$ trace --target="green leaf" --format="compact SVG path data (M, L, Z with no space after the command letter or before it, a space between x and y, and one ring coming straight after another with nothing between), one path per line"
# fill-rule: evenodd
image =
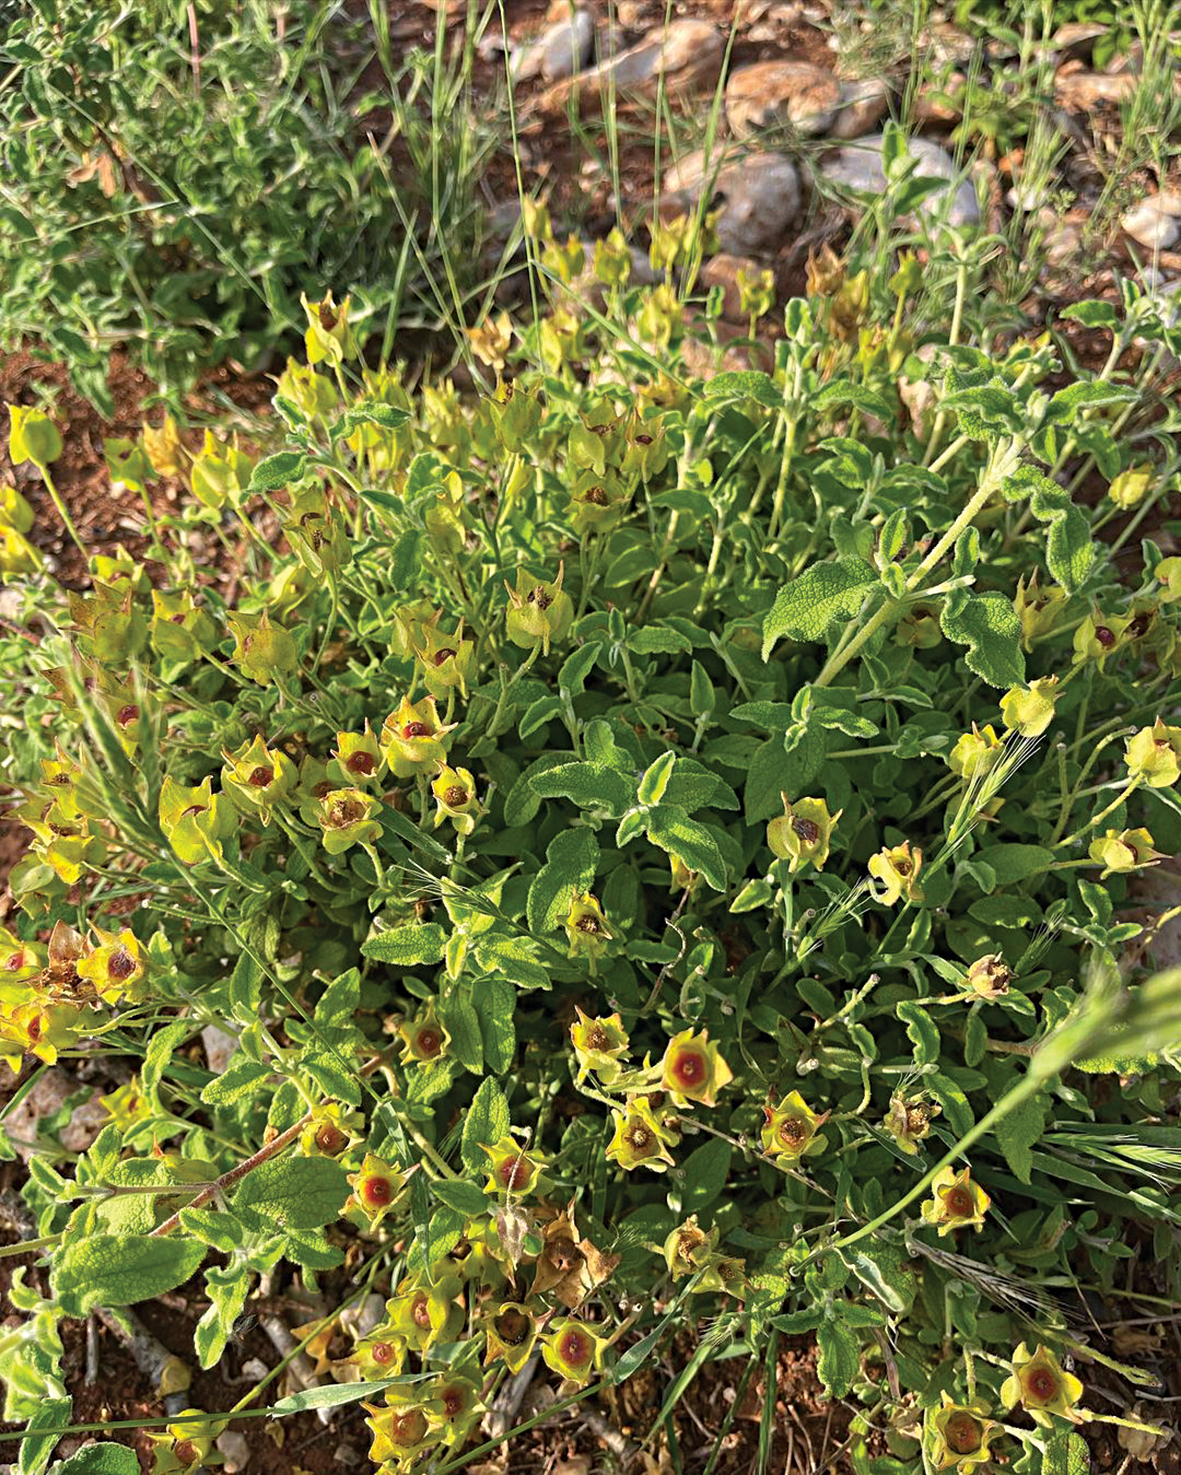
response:
M207 1369L215 1365L221 1357L252 1283L252 1272L242 1264L223 1268L212 1266L206 1273L206 1291L210 1298L210 1305L200 1319L194 1330L194 1345L200 1366Z
M466 1168L474 1173L487 1171L489 1160L481 1146L491 1146L509 1131L511 1120L507 1100L496 1081L489 1076L482 1082L473 1099L465 1117L461 1142L461 1155Z
M322 1157L270 1159L257 1167L243 1180L234 1197L232 1205L234 1212L249 1229L261 1232L279 1229L307 1229L318 1228L338 1218L350 1192L345 1168L334 1160Z
M817 1328L816 1337L819 1353L817 1372L821 1382L830 1397L841 1398L849 1393L858 1374L860 1364L858 1339L844 1323L833 1318L822 1321Z
M1057 1428L1046 1438L1042 1459L1040 1475L1087 1475L1092 1468L1087 1443L1082 1436L1070 1430Z
M406 967L439 963L445 954L446 934L438 923L421 923L401 926L370 937L362 946L362 955L376 961Z
M60 1248L52 1270L53 1295L66 1315L83 1317L92 1306L118 1307L156 1298L188 1280L200 1266L206 1254L206 1245L176 1238L141 1235L93 1234Z
M706 381L702 388L703 395L710 400L732 400L752 399L768 407L782 406L783 395L769 375L761 371L745 370L719 373Z
M564 662L559 673L558 681L559 687L569 691L574 696L583 692L586 679L592 670L602 650L601 643L591 642L573 652Z
M1047 565L1056 582L1069 592L1077 590L1086 580L1094 561L1094 547L1090 534L1090 524L1082 509L1075 505L1068 492L1035 467L1025 465L1003 482L1003 491L1008 501L1017 501L1028 495L1030 511L1043 523L1048 524L1047 547Z
M477 981L473 990L472 1000L480 1022L486 1063L492 1071L502 1075L511 1068L516 1052L515 1010L516 1004L516 992L511 982L505 978L494 975Z
M19 1446L19 1459L15 1467L16 1475L41 1475L61 1436L55 1434L37 1435L38 1428L53 1429L62 1427L70 1422L72 1407L71 1399L45 1398L38 1405L27 1423L24 1436Z
M794 800L805 796L808 788L822 769L827 746L822 733L805 731L799 743L789 752L785 753L781 739L771 738L758 749L749 765L744 793L746 822L753 825L782 812L781 790Z
M815 411L828 409L837 405L851 404L863 412L887 423L894 419L895 412L882 396L862 385L850 380L841 379L829 383L817 394L810 398L810 408Z
M700 873L712 889L721 892L726 889L726 869L724 859L715 839L706 827L690 818L683 809L672 805L658 805L646 815L646 832L650 841L679 860L690 870Z
M975 854L974 860L988 865L994 870L998 887L1015 884L1048 870L1055 862L1055 853L1045 847L1013 843L1000 843L984 847Z
M229 981L229 999L231 1012L234 1018L242 1023L251 1023L257 1019L261 1002L262 969L251 953L242 952L237 959Z
M440 1009L442 1020L451 1036L451 1050L457 1060L471 1073L482 1077L484 1070L484 1052L479 1019L473 1004L463 997L457 996L446 1001Z
M153 1036L148 1045L143 1065L140 1071L140 1082L145 1095L151 1097L158 1087L163 1071L170 1061L174 1052L195 1030L196 1026L191 1019L181 1018L159 1029Z
M413 1376L358 1383L333 1384L305 1389L280 1400L269 1407L268 1416L274 1418L281 1418L320 1408L336 1408L376 1396L395 1384L410 1384L420 1380Z
M691 1214L700 1212L718 1197L726 1185L733 1151L729 1142L719 1138L711 1138L691 1153L680 1165L683 1173L682 1214Z
M856 558L846 557L814 565L780 590L772 608L766 616L763 632L762 659L766 661L776 640L785 635L796 640L820 642L837 619L851 619L857 614L878 578L877 572Z
M1041 1137L1046 1125L1047 1105L1042 1096L1035 1096L1009 1112L995 1126L994 1135L1008 1165L1020 1182L1027 1184L1031 1182L1032 1160L1031 1148Z
M526 905L526 917L530 931L537 936L543 936L553 931L568 911L575 891L586 892L592 888L599 859L599 846L594 832L585 826L577 826L560 832L548 846L546 860L531 884Z
M960 432L974 439L990 439L998 436L1019 434L1023 425L1024 413L1020 402L1012 390L995 378L991 383L974 385L948 393L939 403L939 410L957 414ZM950 370L948 376L949 382L953 376Z
M693 647L691 642L684 634L663 626L646 626L635 631L629 635L626 642L629 651L641 655L681 653L691 651Z
M1011 599L997 593L977 595L960 590L945 602L940 619L942 631L950 640L967 647L965 663L971 671L993 687L1004 688L1023 685L1025 681L1025 659L1020 645L1021 625Z
M421 1226L407 1258L407 1266L412 1274L422 1274L429 1284L434 1280L432 1268L458 1244L467 1228L468 1217L449 1207L443 1206L437 1210L425 1226Z
M247 492L252 494L283 489L302 478L309 458L303 453L296 451L287 451L274 454L261 460L254 466Z
M927 1011L918 1002L911 1000L902 1000L896 1006L897 1017L905 1024L907 1034L914 1046L915 1064L921 1067L937 1063L940 1052L940 1036L938 1028Z
M645 805L659 804L664 795L677 760L676 753L668 751L655 760L645 772L640 781L637 795L639 803Z
M202 1090L201 1099L206 1105L219 1106L228 1105L258 1091L264 1081L273 1074L273 1067L267 1064L255 1062L240 1056L232 1060L221 1076L215 1076Z
M909 1313L917 1294L918 1280L908 1258L901 1247L889 1241L880 1239L873 1241L863 1241L839 1252L844 1262L862 1284L881 1300L894 1316L903 1316Z
M480 1187L473 1183L463 1180L439 1179L431 1185L432 1196L468 1220L488 1212L488 1199Z
M1134 403L1140 396L1135 388L1105 380L1077 380L1054 394L1046 407L1042 424L1074 424L1083 411L1108 405Z
M614 769L601 764L577 762L564 764L533 775L530 781L535 792L543 798L567 798L583 809L605 812L617 818L634 802L635 784Z
M103 1442L85 1446L65 1461L56 1461L49 1469L48 1475L139 1475L140 1465L136 1453L130 1446L111 1442ZM69 1422L70 1410L68 1403L62 1423Z

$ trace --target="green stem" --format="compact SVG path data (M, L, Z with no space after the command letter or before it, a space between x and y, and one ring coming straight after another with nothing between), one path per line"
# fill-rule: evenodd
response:
M47 466L38 465L43 481L70 537L82 555L84 560L88 564L89 553L81 538L69 512L54 483Z

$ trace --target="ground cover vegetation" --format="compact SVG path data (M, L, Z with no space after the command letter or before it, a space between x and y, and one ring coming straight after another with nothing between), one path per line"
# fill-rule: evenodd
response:
M604 1464L726 1471L748 1396L762 1389L744 1467L773 1468L778 1356L793 1338L815 1340L818 1378L848 1430L831 1461L860 1472L1082 1471L1101 1432L1132 1466L1170 1445L1170 1386L1154 1332L1115 1344L1104 1328L1129 1305L1163 1322L1178 1304L1178 972L1153 961L1176 905L1138 906L1137 885L1181 848L1176 409L1166 391L1181 339L1164 296L1123 275L1113 296L1074 303L1048 331L1024 331L996 232L947 222L954 196L886 125L883 188L842 252L814 252L800 292L779 303L769 271L739 274L741 332L725 331L722 290L698 285L719 221L705 190L696 211L649 219L639 260L620 230L588 245L528 196L509 250L523 287L518 311L484 310L456 339L456 373L417 373L391 355L389 325L295 274L302 348L275 377L273 415L244 437L155 413L141 435L105 447L112 480L142 497L145 553L89 555L53 475L66 446L52 415L29 403L9 407L9 458L43 488L93 576L69 592L47 575L22 493L4 490L5 643L26 721L4 730L14 815L31 834L0 943L0 1056L10 1073L9 1122L49 1069L117 1058L130 1068L81 1151L54 1140L70 1109L0 1151L26 1159L11 1322L0 1335L5 1418L21 1426L20 1473L138 1469L128 1430L79 1430L64 1364L69 1328L101 1317L136 1338L135 1307L180 1292L200 1305L189 1361L219 1368L253 1305L282 1285L321 1299L279 1365L218 1406L198 1406L184 1362L158 1368L152 1467L168 1473L219 1464L227 1430L318 1410L363 1415L365 1448L381 1471L467 1469L560 1416L574 1421L680 1348L635 1438L608 1444ZM692 1463L677 1443L677 1407L717 1363L736 1365L735 1394ZM233 573L214 579L192 550L213 529ZM446 319L469 300L447 269L431 286ZM161 519L153 493L164 477L184 486L180 511ZM317 1377L284 1392L280 1376L310 1353ZM535 1414L518 1414L531 1379L553 1390ZM1082 329L1104 349L1087 368L1071 344ZM100 1437L53 1463L64 1435Z

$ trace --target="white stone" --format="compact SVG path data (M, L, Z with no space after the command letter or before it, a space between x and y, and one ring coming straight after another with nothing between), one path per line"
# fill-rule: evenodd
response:
M566 106L572 92L576 92L580 104L605 102L613 88L619 92L653 96L661 89L669 98L715 83L720 72L725 45L716 28L707 22L688 18L674 20L666 27L654 28L639 44L613 56L585 72L554 83L538 102L544 111L555 111Z
M928 195L919 207L926 215L944 219L953 226L977 224L980 218L975 190L948 153L930 140L912 137L908 142L909 153L918 161L916 176L940 178L955 188L949 202L947 188ZM820 172L826 180L842 189L877 194L884 190L886 181L882 157L884 134L875 134L846 145L820 164Z
M208 1025L202 1031L201 1037L208 1067L215 1075L222 1075L238 1049L238 1039L215 1025Z
M708 163L708 174L703 150L697 149L677 162L665 178L666 191L682 196L687 205L695 205L705 187L709 189L709 200L720 206L716 226L720 250L735 256L758 256L775 252L800 211L801 189L799 174L792 161L782 154L731 147L723 153L715 152Z
M803 136L825 134L831 126L841 99L841 87L832 73L806 62L787 60L771 60L739 68L731 76L725 89L725 108L730 129L736 138L746 138L759 131L786 127Z
M1122 226L1125 232L1147 249L1155 251L1169 251L1181 237L1181 194L1163 190L1160 194L1148 197L1122 216Z
M244 1435L236 1431L230 1430L224 1432L217 1437L215 1445L224 1458L224 1463L220 1466L226 1475L234 1475L248 1467L250 1453L248 1443Z
M595 36L594 16L588 11L580 9L569 19L551 26L539 36L519 50L514 57L512 69L515 82L525 81L537 76L547 81L557 81L585 68L591 59Z
M876 128L887 111L889 103L889 88L881 79L869 78L858 81L845 81L840 84L840 99L834 120L829 130L832 137L844 140L860 138Z

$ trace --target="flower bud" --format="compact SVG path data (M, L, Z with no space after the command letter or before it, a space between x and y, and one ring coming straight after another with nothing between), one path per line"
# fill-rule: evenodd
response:
M1152 485L1154 477L1152 464L1145 463L1127 469L1115 477L1108 487L1107 496L1117 507L1126 510L1136 507L1142 501Z
M793 1163L824 1145L824 1137L816 1135L829 1113L819 1115L812 1111L799 1092L793 1090L773 1107L769 1104L764 1106L765 1123L761 1131L761 1140L765 1152L781 1164Z
M217 628L209 615L197 606L190 590L163 591L152 590L153 615L150 625L150 637L153 648L163 659L178 662L189 662L212 650L217 643Z
M507 616L507 634L512 643L526 649L532 649L540 645L543 654L548 655L551 643L563 641L573 624L574 608L570 596L561 591L565 565L560 565L557 579L551 583L532 579L524 569L519 569L516 591L506 584L510 600Z
M1017 731L1022 737L1034 738L1041 735L1052 722L1058 691L1058 676L1049 676L1033 681L1027 689L1011 688L1000 700L1000 707L1006 728Z
M502 379L497 382L495 393L487 405L497 437L505 450L513 454L519 453L529 445L540 426L543 412L541 403L536 392L523 390Z
M662 1087L671 1093L674 1103L683 1108L690 1099L711 1107L716 1106L716 1092L733 1080L732 1072L720 1054L716 1045L709 1042L706 1029L697 1035L689 1028L672 1037L668 1044L662 1060Z
M180 477L185 468L185 451L176 422L170 414L166 413L161 426L155 428L143 422L141 429L142 446L152 469L159 476Z
M625 286L631 274L632 264L630 249L619 227L614 227L607 238L595 241L593 270L597 280L608 287L621 288Z
M232 658L244 673L260 685L266 686L295 673L299 665L299 651L293 636L280 625L273 623L265 610L260 614L231 613L228 617L228 624L236 643Z
M305 295L301 293L300 300L308 322L305 338L306 354L310 365L325 362L337 369L345 360L357 357L359 350L355 337L349 326L348 319L351 297L346 297L339 305L334 302L332 292L328 291L319 303L310 303Z
M292 357L287 357L285 370L277 379L278 395L295 405L309 420L321 419L326 421L334 415L339 403L339 397L336 387L327 375L319 374L310 365L302 366Z
M744 316L758 319L768 315L775 303L775 275L770 269L750 271L741 267L736 274L740 311Z
M1003 996L1007 993L1013 978L1013 974L999 953L981 956L971 964L964 981L964 986L987 1000L994 1000Z
M793 804L781 793L785 814L770 821L767 827L767 844L778 859L790 859L789 871L793 874L807 861L821 872L829 856L831 835L843 811L830 816L825 800L812 797L803 798Z
M571 233L563 243L553 238L549 240L542 251L540 259L543 269L550 273L567 286L571 285L583 272L585 265L585 248L577 236Z
M69 593L69 606L75 629L80 632L79 649L105 668L126 667L143 649L148 639L148 622L135 601L131 585L127 583L121 588L96 581L92 594Z
M985 1214L990 1204L990 1198L980 1186L971 1181L969 1168L958 1170L948 1167L937 1174L932 1184L932 1198L921 1205L921 1216L924 1223L937 1226L940 1238L960 1228L972 1227L978 1231L983 1227Z
M624 1111L613 1107L611 1113L614 1126L614 1134L605 1155L629 1171L642 1165L656 1172L663 1172L675 1162L668 1148L679 1140L679 1134L657 1119L648 1101L642 1097L632 1097L627 1102Z
M0 575L36 574L43 566L42 556L21 532L5 523L0 522Z
M1065 611L1065 606L1069 598L1066 591L1054 585L1044 591L1039 588L1036 570L1026 587L1024 576L1019 580L1014 605L1022 630L1022 645L1027 652L1032 650L1035 644L1048 638L1055 632Z
M481 325L466 330L474 355L481 362L499 372L503 368L512 340L512 326L508 311L503 311L496 317L487 316Z
M17 466L29 460L42 471L61 456L63 449L62 437L56 426L48 416L38 409L10 404L8 408L10 416L9 452L12 463Z
M237 504L245 493L251 478L253 463L250 457L238 450L236 443L222 445L207 429L202 450L194 460L190 478L193 493L203 505L219 511L228 500Z
M0 485L0 524L15 530L22 535L31 532L36 518L33 509L26 499L12 485Z

